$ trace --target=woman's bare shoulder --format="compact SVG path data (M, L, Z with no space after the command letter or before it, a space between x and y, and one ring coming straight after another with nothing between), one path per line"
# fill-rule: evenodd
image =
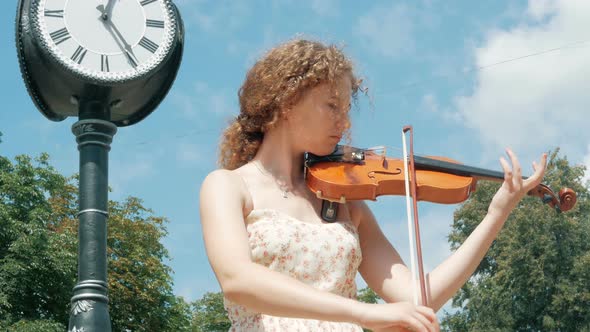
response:
M229 205L233 205L239 203L243 210L246 210L250 203L249 193L241 174L241 170L239 168L234 170L220 169L214 170L207 174L201 186L200 196L201 206L203 207L217 202L218 201Z
M207 174L204 179L201 186L202 190L207 189L211 189L210 187L222 189L235 189L239 183L237 178L238 176L235 171L224 169L216 169Z

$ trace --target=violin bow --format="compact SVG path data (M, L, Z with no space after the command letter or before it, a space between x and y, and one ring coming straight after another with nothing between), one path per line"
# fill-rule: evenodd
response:
M416 257L414 257L414 250L416 251L418 270L418 278L420 285L420 290L422 305L427 306L428 304L426 292L421 246L418 215L417 196L417 186L415 165L414 161L413 138L413 133L412 126L408 125L403 127L402 134L403 149L404 167L406 202L407 211L408 231L410 251L411 261L411 271L414 288L414 304L418 305L417 289L416 284ZM406 133L409 132L410 138L410 151L408 157L406 143ZM410 204L410 197L412 198L413 212L413 225L412 222ZM416 242L414 247L414 237Z

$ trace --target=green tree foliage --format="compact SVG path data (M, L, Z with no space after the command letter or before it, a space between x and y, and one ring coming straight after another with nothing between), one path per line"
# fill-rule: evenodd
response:
M69 217L64 211L73 207L63 202L73 202L75 189L67 180L48 165L48 156L43 153L36 161L36 166L27 156L18 156L14 165L6 158L0 156L0 320L8 322L49 318L62 323L67 322L68 316L67 305L75 279L76 267L76 237L71 231L60 227L60 221Z
M378 304L381 299L371 288L367 287L360 289L357 293L357 300L361 301L362 302L376 304L377 302ZM373 330L363 328L363 332L370 332Z
M542 203L535 197L526 197L513 212L487 254L472 277L453 299L453 306L458 308L457 312L446 315L442 322L442 327L451 331L590 331L590 230L588 190L581 182L584 172L584 166L571 166L566 158L558 156L558 151L553 151L550 156L544 183L555 189L570 187L578 194L577 206L571 211L558 213ZM485 215L489 204L499 185L481 182L472 197L455 213L453 229L448 239L452 247L457 248L473 230Z
M206 292L202 298L194 302L193 301L194 313L192 325L193 327L192 332L207 332L228 331L231 326L231 323L227 316L223 302L223 292Z
M52 320L47 320L40 319L36 320L21 320L14 324L9 327L3 327L0 322L0 327L3 331L10 332L62 332L66 330L66 326L63 325Z
M377 302L378 304L381 299L371 288L367 287L360 289L357 293L357 300L361 301L362 302L376 304Z
M139 199L131 197L120 203L111 201L109 205L109 218L107 242L108 246L110 309L114 331L123 331L127 329L133 331L167 331L171 323L178 324L178 322L172 322L171 318L178 319L179 308L175 307L182 300L173 296L171 269L162 262L170 257L167 251L160 241L166 234L165 223L167 219L152 216L152 211L143 207ZM186 320L190 322L190 315L186 315ZM115 315L122 311L125 315Z
M76 178L65 178L50 166L46 153L34 160L26 156L17 156L14 163L0 155L0 329L11 331L65 331L69 318L69 303L77 276L77 189ZM108 239L108 264L110 311L114 331L189 331L191 318L190 306L181 298L172 293L171 269L162 262L170 257L160 241L166 234L165 219L153 216L153 212L143 206L139 199L131 197L121 202L109 202Z

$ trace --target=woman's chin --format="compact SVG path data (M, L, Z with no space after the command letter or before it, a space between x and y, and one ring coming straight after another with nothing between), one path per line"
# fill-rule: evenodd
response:
M309 151L311 153L318 156L325 156L330 154L333 153L336 147L337 143L333 143L335 144L326 144Z

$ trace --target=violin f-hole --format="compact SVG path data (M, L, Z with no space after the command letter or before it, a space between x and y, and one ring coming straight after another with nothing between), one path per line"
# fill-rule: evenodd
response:
M397 168L393 171L371 171L367 173L367 176L372 179L376 178L375 177L375 174L394 175L398 175L402 173L402 169L401 168Z

